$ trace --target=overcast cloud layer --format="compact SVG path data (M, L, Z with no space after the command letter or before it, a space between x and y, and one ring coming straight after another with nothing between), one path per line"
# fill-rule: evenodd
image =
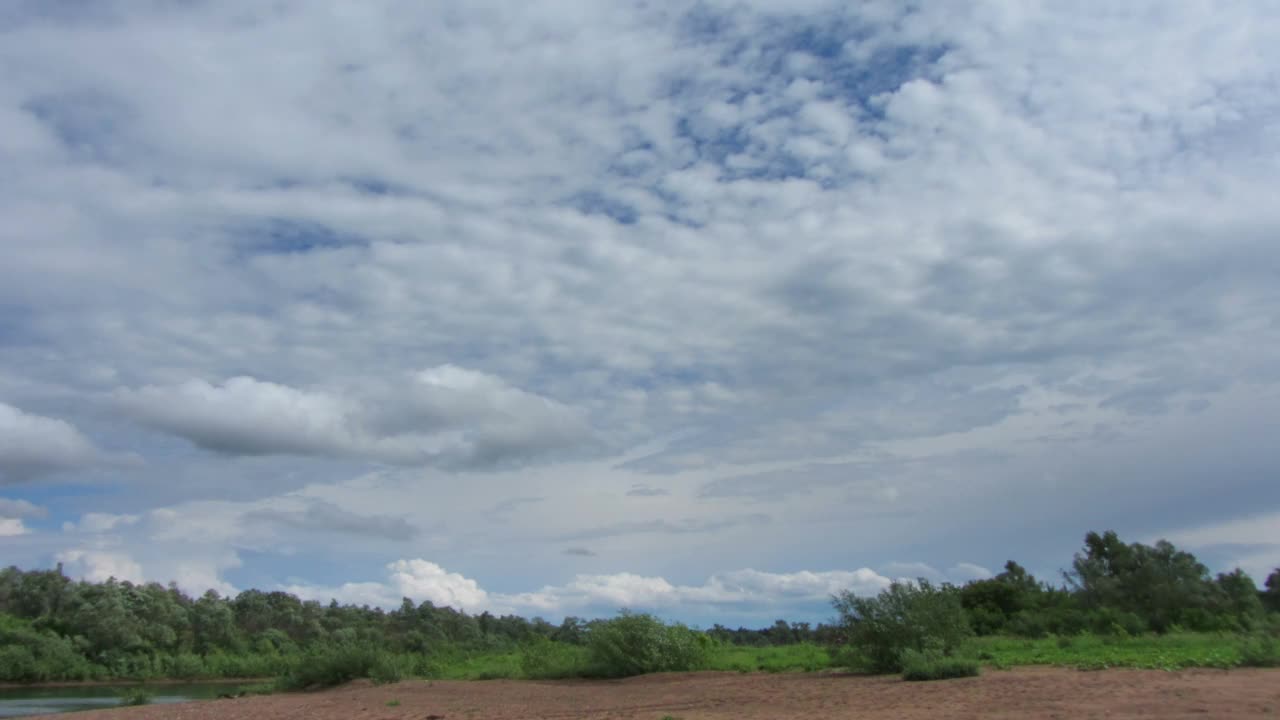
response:
M45 0L0 6L0 543L7 563L63 566L81 577L176 581L190 591L285 588L315 598L398 605L400 597L552 617L641 607L700 622L822 617L831 591L874 592L895 577L972 580L1014 558L1051 580L1090 529L1114 528L1133 541L1170 537L1222 570L1238 564L1260 579L1280 562L1280 203L1280 6L1266 2L1003 3L784 2L551 3L79 2Z

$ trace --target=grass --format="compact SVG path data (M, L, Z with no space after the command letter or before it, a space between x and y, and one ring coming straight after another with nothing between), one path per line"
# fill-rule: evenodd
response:
M1167 635L1111 636L1082 635L1057 638L1029 639L999 636L978 638L972 643L979 659L997 668L1027 665L1048 665L1074 667L1084 670L1098 670L1116 667L1170 670L1190 668L1226 668L1237 667L1243 664L1241 639L1236 635L1211 633L1179 633Z
M936 651L923 652L908 650L903 653L902 660L903 667L902 678L908 681L930 681L979 676L980 666L976 659L966 656L945 656Z
M708 669L722 671L755 672L812 672L829 668L832 664L830 656L826 649L820 646L811 644L794 644L796 645L759 647L720 645L712 649L708 661Z

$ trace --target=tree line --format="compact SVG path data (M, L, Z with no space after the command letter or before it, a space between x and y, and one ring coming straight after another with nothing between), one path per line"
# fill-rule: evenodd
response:
M121 678L263 677L282 674L299 655L334 648L364 646L423 658L446 651L500 651L548 642L583 647L611 621L568 617L558 624L511 615L475 614L407 599L396 609L304 601L289 593L247 590L229 598L212 591L193 599L173 584L74 581L60 570L23 570L11 567L0 571L0 681L25 682ZM1191 554L1163 541L1150 545L1122 542L1114 532L1090 533L1058 584L1039 581L1013 560L995 577L940 589L962 612L967 631L976 635L1067 636L1085 633L1247 632L1280 626L1280 568L1268 575L1262 589L1241 569L1214 575ZM830 623L778 622L758 630L715 625L701 633L713 642L736 645L847 644L856 609L847 596L834 598L842 617Z

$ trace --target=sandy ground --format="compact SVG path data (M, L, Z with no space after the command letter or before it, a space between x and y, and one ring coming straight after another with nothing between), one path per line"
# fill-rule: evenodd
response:
M909 684L896 678L817 674L758 674L712 673L659 675L616 681L494 681L472 682L410 681L384 687L361 682L329 691L75 713L75 720L247 720L268 719L344 720L361 718L396 720L510 720L599 718L659 720L668 715L685 720L717 719L888 718L900 719L973 718L1280 718L1280 670L1185 671L1177 672L1114 670L1091 672L1051 668L1024 668L1007 671L988 671L980 678Z

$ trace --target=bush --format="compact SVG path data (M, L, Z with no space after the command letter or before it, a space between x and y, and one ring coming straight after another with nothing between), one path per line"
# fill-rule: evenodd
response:
M588 643L589 673L605 677L624 677L656 672L687 671L702 669L707 663L711 640L706 636L680 624L667 625L652 615L624 612L617 617L601 623L592 629Z
M287 673L279 679L278 686L285 690L298 690L336 686L361 678L370 678L378 664L387 661L383 653L373 647L343 644L311 651L302 656Z
M1241 665L1249 667L1262 667L1269 668L1280 667L1280 640L1260 634L1247 637L1240 644L1240 655Z
M936 650L919 651L908 649L903 652L901 658L903 679L909 681L926 681L978 676L980 672L979 663L971 657L947 656Z
M412 672L410 661L395 655L382 654L369 670L369 678L376 684L390 684L399 682Z
M154 693L145 688L139 687L127 689L121 692L120 697L120 706L138 706L150 704L154 698Z
M200 677L206 673L204 663L200 656L186 653L182 653L166 658L165 675L170 678L187 679L192 679Z
M520 648L520 666L522 674L529 679L558 679L581 676L584 672L583 653L579 647L553 641L540 636L532 639Z
M847 591L836 597L833 602L839 613L846 646L840 657L846 664L876 673L895 673L903 671L903 653L909 650L918 652L933 651L944 657L958 656L973 635L956 589L949 585L936 586L923 578L914 583L893 583L875 598L860 598Z

